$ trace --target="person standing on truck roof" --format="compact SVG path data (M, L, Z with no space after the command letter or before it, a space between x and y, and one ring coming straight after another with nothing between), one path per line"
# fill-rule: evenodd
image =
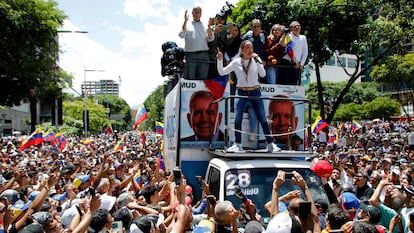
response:
M184 22L181 30L178 37L185 39L185 45L184 49L185 53L185 58L188 66L186 74L186 79L192 79L205 80L208 78L209 62L209 52L208 42L214 41L214 35L212 31L210 23L214 22L210 20L208 25L208 29L205 29L204 25L200 20L202 13L202 8L198 6L193 8L192 13L193 20L189 26L187 24L189 17L186 9L184 16Z
M265 76L265 70L261 58L255 53L253 53L253 45L250 40L246 40L241 43L241 52L240 57L230 62L227 66L223 68L223 55L220 50L218 50L217 57L218 61L217 64L217 68L220 75L227 74L234 71L238 79L237 87L238 91L238 95L242 97L238 100L236 108L235 127L236 130L235 135L236 140L234 145L226 150L230 152L237 152L244 151L241 142L241 130L243 114L247 103L250 102L253 107L259 121L263 129L264 134L266 135L267 147L267 152L277 152L282 150L273 143L273 139L270 135L270 129L268 125L264 108L263 100L260 99L261 95L260 85L258 79L260 75Z
M271 120L270 127L273 134L280 134L274 137L275 143L279 145L282 144L287 147L288 146L294 150L298 150L300 145L303 144L302 138L295 133L289 138L291 134L288 133L296 131L299 119L296 113L295 107L292 101L288 100L282 100L284 101L276 100L271 100L269 104L269 119ZM281 95L276 95L275 98L287 98L287 96Z
M190 98L189 105L189 113L187 113L187 117L189 125L194 130L194 135L187 137L181 139L181 141L209 141L211 137L212 141L224 141L224 134L219 129L222 119L222 114L219 110L219 106L216 101L213 105L212 102L216 99L210 91L206 90L201 90L194 92Z
M308 55L308 46L307 39L305 35L300 34L301 30L301 24L297 21L292 21L290 25L289 24L290 33L287 34L284 42L286 45L287 54L283 56L281 64L285 67L280 71L280 84L289 85L300 85L301 81L301 72L303 72L305 63L306 63Z

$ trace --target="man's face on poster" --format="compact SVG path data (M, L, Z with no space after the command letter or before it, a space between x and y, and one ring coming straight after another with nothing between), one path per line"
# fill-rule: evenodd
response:
M296 115L292 101L272 101L269 105L269 117L271 121L270 127L273 134L284 134L289 132L289 128L291 127L290 131L295 131L298 123L298 118ZM276 138L282 142L288 140L289 135L287 134Z
M217 132L221 123L222 117L222 113L218 112L218 104L209 104L214 100L211 98L199 98L194 101L194 104L190 108L190 113L187 114L188 121L190 126L193 130L195 135L197 136L198 140L210 140L210 131L212 136ZM217 129L214 131L215 127Z

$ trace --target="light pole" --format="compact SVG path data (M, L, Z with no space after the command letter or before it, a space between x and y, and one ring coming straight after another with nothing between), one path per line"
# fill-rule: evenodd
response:
M87 122L88 120L87 100L86 102L87 95L86 80L86 73L89 72L104 72L104 70L100 70L86 69L85 65L84 67L84 88L83 92L84 98L84 124L85 138L87 138L88 126Z
M58 123L59 117L58 104L58 100L59 99L55 98L55 129L57 133L58 131ZM87 31L69 30L58 30L57 32L58 34L63 33L80 33L85 34L89 33ZM59 34L57 37L57 42L59 48ZM62 90L60 94L62 95ZM58 59L59 61L59 57L58 55ZM57 67L59 67L58 65Z

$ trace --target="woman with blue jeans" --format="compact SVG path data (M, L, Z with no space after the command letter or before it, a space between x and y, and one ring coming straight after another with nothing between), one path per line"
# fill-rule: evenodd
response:
M243 113L247 103L250 102L262 127L263 131L266 135L267 147L267 152L279 152L281 149L274 144L272 139L269 126L267 122L263 101L260 97L261 97L260 85L258 80L259 76L265 76L266 72L260 59L257 54L253 53L253 45L251 41L245 40L240 44L241 52L240 57L232 61L225 67L223 67L223 55L218 49L217 58L217 68L220 75L225 75L234 72L237 77L237 90L240 97L236 106L235 129L236 129L235 136L235 144L226 150L229 152L239 152L244 151L241 142L241 130Z

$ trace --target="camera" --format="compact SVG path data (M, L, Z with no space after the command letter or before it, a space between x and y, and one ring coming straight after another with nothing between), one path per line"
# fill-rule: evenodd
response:
M223 6L221 10L217 15L220 16L224 17L226 19L228 15L230 15L232 12L232 8L234 8L234 5L230 3L227 1L226 0L226 5Z
M256 6L254 7L253 14L255 19L260 19L261 21L264 17L266 13L266 11L264 10L261 2L258 2Z
M285 27L284 27L283 31L286 35L287 34L290 32L290 29Z
M169 41L162 44L162 48L163 54L161 58L161 73L163 77L167 75L172 75L184 69L184 49L180 47L178 47L176 43L171 41Z

